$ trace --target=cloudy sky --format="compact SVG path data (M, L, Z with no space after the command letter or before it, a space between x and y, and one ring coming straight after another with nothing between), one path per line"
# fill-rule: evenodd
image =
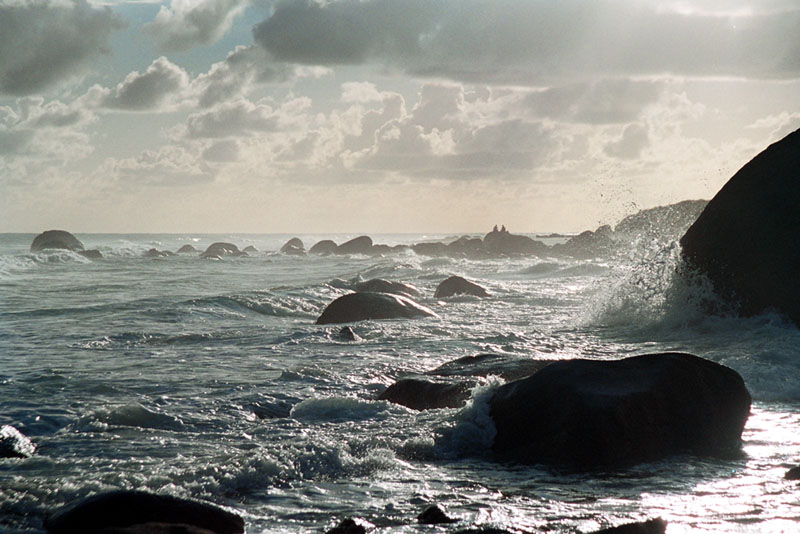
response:
M614 222L639 209L695 198L710 198L740 166L775 140L800 127L800 3L795 0L169 0L159 1L0 0L0 232L37 232L54 227L79 232L484 232L497 222L516 232L579 231Z

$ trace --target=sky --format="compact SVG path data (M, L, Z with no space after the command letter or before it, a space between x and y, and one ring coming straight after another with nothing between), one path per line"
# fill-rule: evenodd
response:
M55 227L75 232L422 233L482 232L502 223L513 232L575 232L615 223L640 209L691 199L711 198L737 170L765 147L800 127L800 2L793 0L169 0L162 1L0 0L0 232L38 232Z

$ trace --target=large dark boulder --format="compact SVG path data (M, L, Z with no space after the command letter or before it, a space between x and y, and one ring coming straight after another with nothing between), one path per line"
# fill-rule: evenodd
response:
M239 534L244 532L244 521L240 516L209 503L166 495L160 495L139 491L126 491L122 490L96 495L61 508L46 517L44 525L48 532L55 534L73 534L82 533L89 534L153 523L173 525L178 529L186 526L199 528L217 534ZM182 532L186 530L171 530L171 532Z
M411 249L418 255L435 257L446 256L449 250L446 244L439 242L424 242L411 245Z
M373 242L369 236L360 236L343 243L337 247L335 253L344 255L347 254L369 254L372 252Z
M32 441L13 426L9 425L3 425L0 429L0 458L27 458L33 456L37 447Z
M306 254L305 248L303 242L299 238L295 237L289 240L281 247L280 252L287 255L297 255L301 256Z
M578 359L555 362L527 378L502 385L491 400L490 412L497 429L493 450L502 458L519 462L548 464L579 470L624 466L681 453L704 455L724 455L739 450L742 431L750 410L750 396L741 377L733 370L705 359L682 353L663 353L638 356L612 361Z
M515 256L518 255L532 255L547 254L548 248L546 245L527 236L512 234L505 229L499 230L495 229L488 233L483 239L483 243L486 250L494 254Z
M463 236L458 239L448 244L447 247L448 255L453 257L484 258L489 256L489 252L485 246L483 240L479 238L472 238L468 236Z
M224 242L215 242L206 249L200 256L202 259L219 258L227 256L240 256L247 254L241 251L240 251L236 245Z
M48 230L36 236L33 241L30 247L30 252L38 252L47 249L64 249L74 251L80 251L84 249L84 245L73 235L67 231L59 230Z
M396 281L390 281L382 279L371 279L369 280L360 282L355 285L354 289L358 292L375 292L397 294L412 297L419 297L422 295L418 288L411 285Z
M330 240L322 240L313 245L308 252L310 254L326 255L335 254L338 248L338 246L334 241Z
M655 518L643 522L629 523L592 532L591 534L663 534L666 532L667 522L660 518Z
M404 406L414 410L420 410L461 407L470 398L470 389L476 385L476 381L462 381L450 383L433 381L422 378L403 378L392 384L377 397L378 400L383 400Z
M96 249L91 249L89 250L84 250L78 251L78 254L89 259L102 259L103 257L102 253Z
M438 317L435 312L419 304L407 297L386 293L362 292L356 292L339 297L328 305L317 320L315 324L345 323L373 319L387 319L433 317Z
M485 288L473 282L467 280L462 277L454 275L441 282L437 288L434 295L435 298L446 298L452 296L461 294L482 297L488 297L489 293Z
M779 310L800 326L800 278L797 274L800 263L800 152L800 129L764 150L738 171L708 204L696 221L681 238L683 255L688 265L706 275L719 295L736 304L741 315L750 316L772 309Z

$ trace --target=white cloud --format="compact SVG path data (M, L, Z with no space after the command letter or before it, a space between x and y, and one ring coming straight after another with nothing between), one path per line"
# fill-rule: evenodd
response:
M646 126L639 123L633 123L624 127L620 137L604 147L604 151L610 156L623 159L633 159L638 158L649 143L649 134Z
M162 5L154 21L145 26L146 31L153 35L161 49L170 52L187 50L195 46L208 44L218 41L231 27L234 19L242 13L249 4L251 0L172 0L169 7Z
M185 135L189 138L197 139L202 138L215 138L247 136L259 132L276 131L278 124L278 118L271 107L263 103L254 103L244 99L240 99L235 101L223 103L210 110L191 114L187 119Z
M189 78L186 72L163 56L154 61L144 73L134 72L127 75L123 82L119 83L114 91L107 91L102 100L101 106L110 108L131 111L151 111L174 102L180 98L181 94L189 85Z

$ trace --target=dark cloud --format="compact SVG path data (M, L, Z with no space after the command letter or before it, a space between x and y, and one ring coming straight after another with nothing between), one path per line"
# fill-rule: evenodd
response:
M93 7L84 0L74 0L66 2L50 2L46 0L27 2L10 2L0 4L0 94L20 96L40 92L66 79L81 73L90 58L107 51L107 42L112 30L123 27L120 21L109 9Z
M134 72L129 74L113 93L109 92L103 100L102 105L111 108L135 111L153 110L166 101L177 97L182 89L187 87L189 80L188 75L179 67L164 57L160 57L153 62L144 73Z

